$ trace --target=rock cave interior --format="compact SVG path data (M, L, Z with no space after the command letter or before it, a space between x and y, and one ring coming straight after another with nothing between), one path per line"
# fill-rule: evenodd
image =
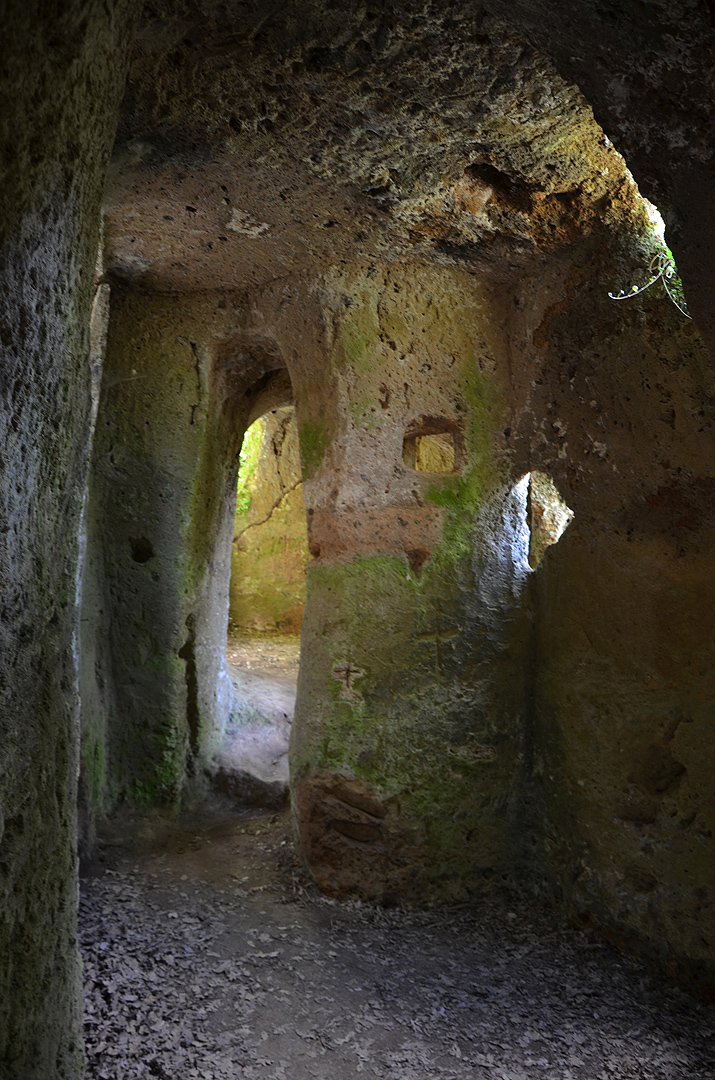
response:
M715 377L715 208L715 14L711 0L271 0L57 0L40 8L10 0L0 12L0 380L0 571L0 1075L3 1080L307 1076L494 1077L516 1080L713 1077L711 996L715 987ZM146 837L168 836L194 813L220 889L187 908L197 872L169 851L165 920L188 925L232 904L257 942L273 940L267 898L279 878L316 936L305 950L328 950L314 920L352 920L356 956L400 940L405 988L412 972L447 995L425 1020L417 1000L361 1021L337 968L332 1021L284 1045L271 978L295 977L269 944L251 957L278 967L261 982L235 959L246 945L226 914L204 985L242 997L198 1012L190 1034L180 1024L203 936L166 955L139 934L155 917L138 897L157 875ZM514 968L512 990L494 990L495 971L512 971L526 918L533 955L572 957L553 977L585 1006L547 1024L550 995ZM120 948L105 922L132 910L136 959L98 975ZM85 948L86 1023L77 925L79 859L86 868L87 918L100 935ZM240 857L274 859L272 886L237 869ZM490 1046L484 1033L508 998L518 1014ZM464 959L490 926L502 958ZM438 975L426 970L434 933L446 933ZM607 986L597 1009L579 982L593 978ZM255 1027L270 1000L273 1036ZM467 1006L460 979L482 980ZM162 981L173 1016L155 1012ZM223 824L210 843L209 800ZM373 1051L354 1033L376 1024Z

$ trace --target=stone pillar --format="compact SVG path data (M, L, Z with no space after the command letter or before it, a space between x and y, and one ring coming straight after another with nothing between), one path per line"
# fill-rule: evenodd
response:
M529 845L524 824L531 724L528 684L531 621L528 608L525 491L514 487L504 443L508 367L502 311L485 281L458 272L409 268L377 270L374 266L329 277L321 294L332 349L321 399L296 387L311 552L297 704L291 747L293 802L303 856L321 888L335 895L350 893L374 899L453 899L511 877Z
M225 664L228 583L236 468L235 455L242 433L226 422L223 386L212 348L212 317L226 318L217 298L149 295L115 287L92 467L88 513L88 556L92 569L82 607L95 641L94 692L86 704L96 712L85 724L94 734L94 748L87 747L85 760L106 771L107 790L96 784L99 801L174 802L180 797L187 778L197 777L221 730L232 700Z
M85 730L93 743L85 745L84 766L99 773L95 784L89 775L86 788L95 792L94 813L122 799L141 804L174 803L201 790L204 767L220 738L234 700L225 657L238 454L246 426L260 413L285 400L289 383L275 346L260 330L252 329L245 296L216 293L154 295L117 286L114 290L90 482L87 539L89 573L83 603L86 632L94 641L95 662L87 675Z

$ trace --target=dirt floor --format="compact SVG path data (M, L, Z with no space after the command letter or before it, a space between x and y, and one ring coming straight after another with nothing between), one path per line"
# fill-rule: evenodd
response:
M266 677L273 677L289 682L295 687L298 674L300 646L300 635L292 634L280 634L240 629L234 629L228 636L226 654L229 665L243 671L256 672Z
M213 797L198 811L177 821L154 814L116 820L106 832L99 858L82 881L81 936L86 982L86 1028L89 1080L130 1080L141 1077L169 1080L308 1080L348 1080L359 1075L417 1080L474 1078L478 1080L661 1080L695 1080L715 1077L715 1015L674 988L658 982L592 936L568 930L528 902L497 895L471 908L424 911L387 910L324 898L309 883L294 856L288 814L240 812L226 800Z
M425 1080L715 1080L715 1014L672 987L662 984L591 935L574 932L526 899L496 894L470 907L416 911L337 902L318 894L295 857L289 813L238 809L235 800L213 794L201 808L178 819L155 813L114 818L104 831L96 862L82 880L80 933L85 965L88 1080L310 1080L352 1080L355 1076ZM233 635L227 653L232 675L254 712L239 728L249 732L262 717L279 729L297 678L299 639L257 634Z

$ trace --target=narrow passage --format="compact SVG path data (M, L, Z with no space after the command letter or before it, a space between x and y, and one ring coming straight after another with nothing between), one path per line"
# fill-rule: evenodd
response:
M673 987L662 984L591 935L567 930L532 903L500 895L467 907L421 911L388 910L322 897L305 877L294 856L288 812L238 811L226 797L213 796L199 811L178 821L152 814L115 820L82 884L80 934L85 967L88 1080L309 1080L349 1080L359 1077L424 1080L713 1080L714 1014Z
M228 671L235 692L234 709L223 742L212 763L213 785L217 791L230 796L237 805L244 808L257 807L280 810L287 804L289 775L288 756L289 740L295 705L301 637L296 634L280 634L242 629L230 633L227 644Z

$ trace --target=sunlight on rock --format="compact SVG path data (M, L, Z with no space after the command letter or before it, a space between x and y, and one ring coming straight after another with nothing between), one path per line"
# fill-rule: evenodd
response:
M534 569L540 564L547 547L557 543L573 518L574 513L561 497L551 477L542 472L534 471L530 473L527 503L528 522L530 531L529 554L529 565Z

